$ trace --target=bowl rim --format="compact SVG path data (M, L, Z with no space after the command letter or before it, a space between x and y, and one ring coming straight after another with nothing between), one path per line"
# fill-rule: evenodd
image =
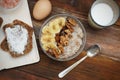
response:
M54 15L49 18L44 22L40 28L39 35L39 43L42 50L47 56L54 60L59 61L68 61L74 59L76 57L83 51L86 44L86 31L84 27L84 26L80 20L78 20L78 18L72 15L68 14L58 14ZM42 34L42 30L45 25L47 24L53 19L57 18L58 17L68 17L73 18L76 22L77 20L77 24L79 24L84 34L84 36L82 40L83 41L82 46L81 45L79 49L74 55L67 57L69 58L58 58L58 59L52 56L45 51L42 47L41 38Z

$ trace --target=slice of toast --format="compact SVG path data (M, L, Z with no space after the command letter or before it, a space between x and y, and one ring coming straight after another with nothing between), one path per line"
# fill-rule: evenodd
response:
M3 22L3 20L1 16L0 19L0 29L1 27L1 26Z
M12 57L18 57L24 55L28 53L32 50L33 45L32 44L32 38L33 32L33 28L31 27L27 24L19 20L14 20L13 23L10 23L3 26L3 29L6 35L6 32L5 32L7 28L13 28L16 26L14 25L18 25L22 26L22 28L26 29L28 33L27 42L26 46L25 44L25 48L23 52L24 53L18 53L12 50L11 49L9 46L9 44L7 38L7 34L6 37L2 42L0 45L1 48L5 51L6 51L10 53Z

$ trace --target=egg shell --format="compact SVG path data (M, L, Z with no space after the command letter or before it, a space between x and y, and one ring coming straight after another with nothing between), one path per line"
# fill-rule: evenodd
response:
M52 9L52 6L50 1L48 0L40 0L37 2L36 3L33 9L33 17L38 20L39 20L43 19L49 15Z

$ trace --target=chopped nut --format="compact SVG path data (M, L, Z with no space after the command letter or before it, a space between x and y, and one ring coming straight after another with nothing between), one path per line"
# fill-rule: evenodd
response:
M64 46L67 46L68 44L68 38L67 38L64 36L60 36L60 44Z
M71 24L66 22L66 27L71 31L69 32L74 32L74 29L73 29Z
M61 53L61 51L59 49L55 48L50 48L47 52L51 54L51 55L56 57L57 59L58 57Z
M59 45L58 47L60 50L62 54L64 51L64 49L62 45Z
M66 35L71 35L71 31L68 29L64 31L68 34Z
M74 26L77 24L75 20L71 18L67 18L67 21L73 25Z
M60 38L59 34L56 34L55 39L58 44L60 40Z
M68 34L71 33L68 28L67 30L66 28L65 32Z

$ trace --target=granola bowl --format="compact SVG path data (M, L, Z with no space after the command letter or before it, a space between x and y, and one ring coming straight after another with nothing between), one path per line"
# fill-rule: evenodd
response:
M43 24L40 29L39 38L40 45L44 53L49 57L55 60L60 61L67 61L72 59L78 56L83 50L85 46L86 40L86 32L82 23L75 17L71 15L67 14L58 14L56 15L55 15L51 17L43 23Z

